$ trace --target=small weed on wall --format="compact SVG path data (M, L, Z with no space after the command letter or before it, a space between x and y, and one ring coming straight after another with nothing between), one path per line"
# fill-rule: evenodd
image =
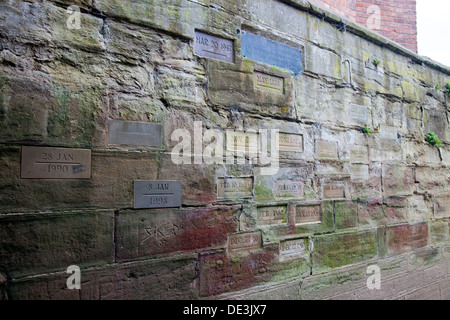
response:
M426 141L437 148L439 148L438 149L443 147L443 143L434 132L431 131L426 135L425 140Z

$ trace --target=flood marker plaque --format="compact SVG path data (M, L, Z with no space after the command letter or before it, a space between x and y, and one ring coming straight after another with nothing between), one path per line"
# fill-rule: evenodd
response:
M258 249L262 247L262 243L261 232L244 232L240 233L228 234L227 245L228 253L240 251L246 251Z
M273 225L286 223L287 219L287 210L286 206L268 206L266 207L258 207L257 210L257 218L258 224L263 225Z
M337 151L337 147L336 142L318 140L317 143L317 154L319 158L325 158L336 159L338 158Z
M268 91L275 93L283 94L284 92L284 78L272 75L267 74L260 72L256 71L254 72L255 82L255 86L256 88Z
M89 179L91 175L91 150L87 149L62 148L48 147L31 147L23 146L21 154L21 166L20 175L21 179Z
M233 41L197 31L195 32L194 53L199 56L221 60L233 63Z
M303 135L297 134L284 133L280 132L279 135L279 151L282 152L296 152L298 153L303 152L304 147L303 146Z
M130 121L112 120L109 120L109 144L130 145L138 146L161 147L161 131L162 133L161 125L156 123Z
M158 208L181 207L181 202L182 186L181 181L152 181L136 180L134 183L134 198L133 207L134 209L153 208Z
M324 199L344 199L345 197L345 189L344 185L340 184L328 183L329 184L324 184L323 189L323 195Z
M305 253L306 246L305 244L305 240L303 239L295 239L293 240L288 240L282 241L280 242L279 251L279 257L280 261L285 261L294 258L302 257Z
M368 115L367 108L368 107L356 105L350 105L350 118L353 120L360 122L367 122Z
M253 197L253 178L223 177L218 178L217 191L217 197L222 199L235 198L249 198Z
M322 214L321 205L303 205L301 206L297 206L296 208L295 219L295 224L314 223L320 223Z

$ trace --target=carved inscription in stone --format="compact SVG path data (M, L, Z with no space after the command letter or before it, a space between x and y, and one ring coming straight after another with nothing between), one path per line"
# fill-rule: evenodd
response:
M306 250L305 251L306 247L305 240L303 239L293 239L295 240L291 240L281 241L280 244L279 251L279 255L280 261L290 260L291 259L300 257L304 255Z
M302 73L303 69L302 58L302 52L301 50L287 45L247 31L242 31L241 43L242 45L242 56L257 61L291 71L295 75Z
M367 108L363 106L355 105L350 105L350 118L353 120L361 122L367 122Z
M275 182L274 186L275 192L276 197L283 198L294 198L298 199L303 197L303 182L299 181L285 180L280 180Z
M167 238L174 237L179 233L180 227L174 224L169 222L165 222L157 225L153 225L149 226L144 229L144 233L141 240L140 239L140 244L143 244L147 242L155 242L162 246L165 244Z
M281 224L286 223L287 217L287 210L286 206L268 206L266 207L259 207L257 210L257 220L259 225L266 225Z
M352 164L350 169L351 179L353 181L364 181L369 179L369 167L368 165L360 164L362 165L356 164Z
M296 134L282 133L280 131L279 136L279 151L282 152L303 152L303 135Z
M233 41L214 36L197 31L195 32L194 53L203 57L207 57L225 61L233 63Z
M22 147L21 158L21 179L89 179L91 174L91 150L85 149L59 148L47 147Z
M341 199L345 198L345 190L344 185L340 184L328 183L330 184L324 184L323 189L323 195L324 199Z
M253 178L218 178L217 193L218 198L247 198L253 196Z
M312 223L320 223L321 221L321 205L317 204L318 205L308 205L296 206L295 220L295 224Z
M182 190L181 181L134 181L134 197L133 208L137 209L142 208L156 208L177 207L181 206L181 192Z
M256 88L282 94L284 93L284 78L271 75L255 71L254 73L255 85Z
M228 151L232 151L241 152L245 154L251 154L256 155L258 152L258 134L255 132L245 132L241 131L227 130L226 133L226 145Z
M380 125L380 138L388 140L397 140L397 128L392 126L384 125Z
M230 253L240 251L257 249L261 248L262 244L261 232L246 232L244 233L237 233L228 235L227 244L228 252Z
M366 146L361 146L355 145L350 148L350 161L353 163L367 163L369 159L368 158L368 147Z
M336 159L337 157L337 146L336 142L332 142L328 141L318 140L317 143L317 154L319 158L331 158Z

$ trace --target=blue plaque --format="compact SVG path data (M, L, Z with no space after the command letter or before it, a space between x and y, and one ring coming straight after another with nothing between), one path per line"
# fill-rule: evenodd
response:
M242 31L242 56L256 61L277 67L288 70L295 75L302 73L302 54L301 50L267 38L257 35L247 31Z

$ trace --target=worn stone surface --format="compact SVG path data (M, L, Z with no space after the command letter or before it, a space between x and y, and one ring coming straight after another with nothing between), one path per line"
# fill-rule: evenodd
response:
M323 235L319 236L314 239L314 250L312 255L313 263L313 273L318 272L327 268L334 268L355 263L374 258L377 256L377 247L376 232L373 230L358 233L356 232L328 235Z
M82 211L78 212L68 212L45 214L7 215L0 218L1 243L0 248L1 271L12 277L35 274L46 272L74 264L89 265L114 261L113 228L113 211Z
M180 251L190 251L226 245L227 234L238 231L238 219L239 207L235 206L228 207L195 208L183 209L163 209L129 210L118 211L116 218L116 256L119 261L144 257L148 257Z

